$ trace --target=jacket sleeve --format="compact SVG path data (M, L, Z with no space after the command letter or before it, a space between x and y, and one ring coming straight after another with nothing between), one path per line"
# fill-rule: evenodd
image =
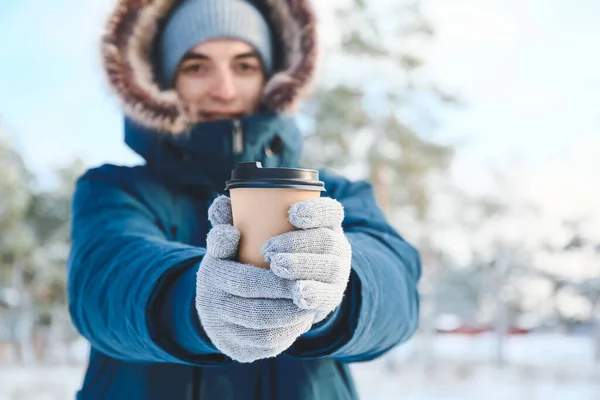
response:
M377 205L370 185L365 182L352 182L336 177L329 182L331 186L327 187L328 195L335 198L343 204L345 209L344 231L352 247L352 271L344 298L340 306L324 321L299 338L286 353L299 358L314 358L329 357L345 362L367 361L377 358L395 346L408 340L417 329L419 317L419 298L417 287L421 274L420 254L400 236L388 223Z
M160 200L167 205L168 198L165 190L154 183L149 195L153 196L153 207L142 196L122 179L123 170L109 169L105 166L88 172L78 181L73 199L72 220L72 245L67 267L67 276L69 311L75 327L99 351L117 359L135 362L163 362L199 365L216 365L230 361L215 349L203 332L194 309L195 277L199 262L205 253L205 249L169 240L155 209Z

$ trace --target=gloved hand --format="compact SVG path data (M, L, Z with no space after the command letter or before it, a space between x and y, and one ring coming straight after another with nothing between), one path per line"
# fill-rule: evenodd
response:
M240 362L250 362L263 358L274 357L289 348L299 336L309 330L312 324L325 318L341 301L350 271L350 247L341 229L343 210L340 204L330 199L321 199L298 203L291 207L289 217L292 224L301 230L283 234L268 241L262 250L266 260L272 262L272 269L267 270L233 261L237 251L240 233L232 224L230 199L221 195L209 208L209 218L213 226L207 238L207 253L200 265L197 277L196 294L196 308L203 328L213 343L221 352Z
M240 237L240 233L232 224L230 199L223 195L214 201L209 210L209 219L213 226L207 237L207 253L201 263L197 274L196 291L196 308L202 327L215 346L223 353L240 362L252 362L259 359L273 357L288 349L299 336L311 328L314 318L314 311L301 309L293 303L293 282L280 278L271 271L233 261L236 255Z
M263 247L262 253L274 274L293 283L292 292L294 304L302 309L315 311L315 323L321 321L341 303L348 282L351 269L351 247L343 232L342 225L344 214L343 206L334 199L322 197L293 204L289 211L289 221L297 230L285 233L268 240Z

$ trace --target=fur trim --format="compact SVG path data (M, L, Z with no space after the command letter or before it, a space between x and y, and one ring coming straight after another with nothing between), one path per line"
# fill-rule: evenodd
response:
M162 91L155 79L150 61L153 44L160 23L180 0L119 0L107 24L101 44L103 66L109 85L118 98L126 114L135 121L150 128L172 133L183 132L194 119L185 111L174 90ZM265 86L262 101L263 107L271 111L288 112L295 110L298 104L308 93L312 86L318 55L316 25L315 16L309 0L255 0L260 7L269 10L269 19L276 32L283 39L284 51L284 64L282 70L274 75Z

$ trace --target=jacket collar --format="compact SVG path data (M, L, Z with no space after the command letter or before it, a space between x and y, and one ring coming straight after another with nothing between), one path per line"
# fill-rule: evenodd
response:
M157 131L143 126L126 117L125 122L125 142L133 150L145 159L148 167L155 175L167 182L198 190L209 190L222 193L225 185L237 163L244 161L259 161L266 167L295 167L299 166L302 150L302 136L293 118L275 113L258 113L236 121L228 120L198 123L190 126L186 131L176 135Z

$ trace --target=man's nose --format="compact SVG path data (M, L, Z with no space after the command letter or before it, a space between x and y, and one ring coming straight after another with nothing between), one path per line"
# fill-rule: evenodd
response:
M234 80L232 74L227 72L220 72L215 79L216 79L212 87L211 93L214 98L223 101L230 101L234 99L236 95Z

